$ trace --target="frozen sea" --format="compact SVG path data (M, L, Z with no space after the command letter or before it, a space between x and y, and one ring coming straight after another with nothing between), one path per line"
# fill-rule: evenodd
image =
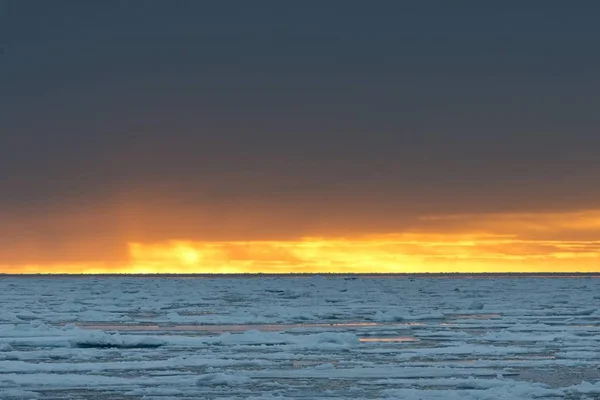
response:
M600 278L591 276L561 277L479 277L340 276L276 277L24 277L0 276L0 399L438 399L449 400L490 399L600 399Z

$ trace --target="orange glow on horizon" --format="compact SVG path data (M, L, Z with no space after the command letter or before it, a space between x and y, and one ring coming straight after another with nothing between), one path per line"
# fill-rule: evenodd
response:
M586 250L591 244L600 247L600 242L524 241L499 237L450 237L444 240L424 235L411 234L350 239L320 238L307 238L296 241L203 242L175 241L153 244L131 243L130 247L133 263L131 270L140 273L181 272L186 273L290 273L298 272L319 273L413 273L466 272L547 272L571 271L588 272L598 271L600 252Z
M600 211L584 211L571 213L459 215L424 217L422 225L415 228L411 232L347 237L308 237L292 240L212 241L186 240L169 240L153 243L131 242L127 244L129 260L117 266L104 263L80 263L0 267L0 271L10 273L444 273L461 272L465 273L490 272L600 272Z

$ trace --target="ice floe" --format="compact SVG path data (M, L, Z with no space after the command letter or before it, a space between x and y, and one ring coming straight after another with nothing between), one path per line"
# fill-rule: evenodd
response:
M600 396L600 297L600 279L576 278L351 278L322 276L311 278L202 278L194 279L114 277L51 278L37 277L1 277L0 284L0 399L98 399L119 398L153 400L212 398L245 399L325 398L330 399L497 399L592 399Z

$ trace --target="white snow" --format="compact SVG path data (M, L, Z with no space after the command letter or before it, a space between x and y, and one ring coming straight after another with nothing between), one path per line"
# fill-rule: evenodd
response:
M567 388L565 392L569 394L600 394L600 380L593 384L589 382L584 381L578 385L570 386L572 387Z
M0 399L83 399L116 398L139 399L251 398L404 399L582 399L600 395L600 278L443 278L363 277L351 279L323 277L303 278L175 278L95 277L61 278L0 276Z

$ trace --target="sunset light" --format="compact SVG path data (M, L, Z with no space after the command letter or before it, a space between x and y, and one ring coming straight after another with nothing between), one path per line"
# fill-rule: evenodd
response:
M0 0L0 400L196 399L469 400L600 399L600 52L600 2L380 1Z
M567 271L590 272L598 270L600 242L562 241L524 241L500 238L468 237L448 238L445 242L427 235L407 236L400 235L387 237L346 239L309 238L297 241L205 242L170 242L154 244L130 244L132 259L132 270L136 272L153 273L374 273L511 272L562 272ZM181 255L195 254L196 261L192 262ZM126 269L118 272L130 271Z
M598 272L600 268L600 240L596 239L600 226L600 211L589 210L568 213L510 214L488 214L442 215L421 217L412 232L341 236L318 236L304 237L294 240L213 240L171 239L153 242L126 242L128 259L121 263L73 263L41 265L4 266L4 272L43 273L221 273L427 273L534 272Z

